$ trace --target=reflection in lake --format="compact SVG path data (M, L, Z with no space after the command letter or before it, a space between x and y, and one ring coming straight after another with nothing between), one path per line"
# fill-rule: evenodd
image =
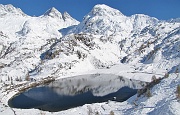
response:
M9 106L15 108L20 108L24 109L35 108L41 109L47 111L59 111L79 106L86 104L101 102L105 102L109 100L111 100L121 102L126 100L137 92L137 89L140 89L146 83L140 81L132 80L127 79L120 76L109 74L94 74L90 75L83 75L70 78L66 78L55 81L49 84L49 85L33 88L17 96L16 96L8 101Z

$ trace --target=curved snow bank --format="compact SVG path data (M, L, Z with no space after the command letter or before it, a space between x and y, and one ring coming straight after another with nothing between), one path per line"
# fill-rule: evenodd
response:
M179 74L171 74L169 78L163 80L151 90L152 97L148 98L146 97L142 97L137 101L138 106L137 108L131 111L126 111L129 113L133 115L145 114L160 115L179 115L180 113L180 109L179 111L180 105L180 104L176 98L176 89L178 84L180 84L180 78Z

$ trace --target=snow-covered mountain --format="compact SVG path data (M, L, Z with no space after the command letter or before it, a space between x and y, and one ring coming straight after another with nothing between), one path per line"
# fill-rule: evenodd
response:
M8 5L4 5L0 4L0 13L1 17L5 16L9 15L7 16L11 15L15 16L16 15L23 16L27 16L20 8L16 8L10 4Z
M0 48L1 51L0 56L0 61L4 66L1 70L1 79L7 79L7 76L12 77L23 77L26 73L27 75L28 71L38 66L41 61L40 56L44 51L48 50L50 46L62 36L59 32L60 29L75 25L77 25L79 22L71 17L67 12L62 15L59 11L54 8L51 9L47 11L44 15L37 17L33 17L25 15L20 9L16 8L11 5L1 5L0 9L2 9L1 12L5 12L8 14L1 17L0 18L0 24L1 26L0 31L1 35ZM19 15L22 14L24 15ZM18 73L20 74L15 74Z
M39 78L38 76L44 77L50 75L59 76L67 72L85 71L100 68L105 68L118 63L130 63L135 64L140 62L144 64L140 69L149 69L155 66L170 71L176 71L173 69L179 68L179 54L179 40L180 22L159 21L158 19L141 14L136 14L129 17L124 15L119 11L108 6L104 5L97 5L86 15L81 23L80 23L74 19L66 12L62 15L56 8L51 8L42 15L38 17L32 17L25 14L19 9L15 8L11 5L1 5L1 12L5 12L10 15L4 15L0 18L1 32L1 40L0 44L1 50L0 58L2 67L0 75L2 76L1 79L6 80L7 76L15 78L15 76L24 78L23 76L29 75L35 78ZM68 28L66 34L61 32L64 28ZM79 68L85 64L87 68L79 69ZM152 67L149 67L150 63ZM19 73L18 75L14 73Z
M106 35L120 34L123 37L129 36L129 34L136 32L140 31L141 29L149 25L154 25L158 23L158 20L155 18L150 17L146 15L141 14L137 14L133 15L130 17L128 17L124 15L119 11L108 6L104 5L96 5L91 11L90 13L89 13L85 16L83 21L75 28L73 32L80 33L86 33Z
M136 79L136 78L147 81L152 78L141 77L143 73L149 73L145 75L152 77L154 74L163 78L165 72L173 73L174 72L180 72L180 23L179 19L174 19L166 21L159 20L153 17L141 14L137 14L130 16L126 16L117 10L105 5L96 5L84 18L82 22L79 22L70 16L67 12L61 13L56 8L51 8L39 17L35 17L29 16L24 13L18 8L16 8L11 5L0 5L0 81L5 82L10 78L14 79L19 78L24 80L27 76L35 79L39 79L47 76L60 77L70 76L75 74L91 72L97 70L107 71L109 68L114 70L119 76L119 74ZM114 66L119 64L122 66L121 70L116 70ZM117 71L121 71L118 74Z
M108 6L104 5L96 5L91 12L87 14L82 22L78 25L69 31L69 35L63 36L62 41L58 42L51 47L47 52L45 52L42 59L51 59L52 66L54 66L54 60L61 60L59 61L62 65L69 63L68 65L71 69L67 71L75 72L74 68L79 64L83 66L86 65L86 67L82 71L86 70L90 70L96 68L102 68L107 67L120 62L125 63L137 64L139 62L145 64L141 67L137 67L141 70L148 71L155 67L160 68L167 72L171 72L176 70L179 66L180 55L179 50L179 31L180 23L176 22L160 21L158 19L154 18L141 14L136 14L129 17L125 16L119 11ZM50 66L50 62L46 61L42 67L43 68ZM43 70L50 72L52 70L47 70ZM58 68L57 73L61 71ZM67 60L62 60L65 58Z

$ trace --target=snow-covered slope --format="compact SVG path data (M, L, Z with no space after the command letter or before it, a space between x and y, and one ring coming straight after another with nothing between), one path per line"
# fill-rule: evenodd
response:
M132 31L133 32L139 31L143 28L149 25L153 25L157 24L158 20L155 18L150 17L146 15L140 14L133 15L130 17L128 17L124 15L119 11L108 6L104 5L96 5L91 11L90 13L89 13L85 16L83 21L77 26L73 32L80 33L89 33L93 34L108 35L106 36L117 34L121 35L121 37L126 37L130 35Z
M17 8L16 8L10 4L8 5L4 5L0 4L0 13L1 17L7 16L8 14L8 16L11 15L16 16L14 15L23 16L28 16L24 13L23 13L21 9Z
M104 5L96 5L84 18L82 22L79 22L71 17L67 12L61 13L56 9L52 8L39 17L32 17L25 14L19 9L14 7L11 5L0 5L0 80L4 83L11 83L7 80L11 79L14 80L18 78L23 80L27 77L35 79L39 79L44 77L51 76L58 78L65 77L77 74L83 74L101 72L112 72L110 74L122 75L126 77L137 79L145 81L150 81L151 77L154 75L161 77L167 72L171 73L180 71L180 26L179 19L174 19L166 21L162 21L142 14L136 14L129 17L124 15L119 11L108 6Z
M121 44L121 46L127 46L121 48L121 52L126 54L126 56L120 61L123 62L136 62L138 61L145 64L146 65L150 65L153 67L162 68L167 70L168 71L176 71L171 69L175 68L174 69L179 67L180 63L180 51L179 47L180 43L180 23L173 23L161 22L158 25L154 26L150 26L146 27L140 32L128 38L119 44ZM131 47L129 49L125 48L127 47Z
M52 62L54 67L54 60L60 60L61 62L64 58L62 59L63 54L65 54L66 59L64 63L71 63L68 65L74 66L74 67L67 71L73 71L73 68L77 66L74 65L81 63L84 66L84 63L88 63L85 70L97 68L102 68L107 67L120 62L123 63L128 63L136 65L138 62L143 63L142 67L134 67L138 70L142 71L153 71L153 68L157 68L162 69L167 72L171 72L178 68L180 63L179 59L180 55L179 50L179 38L180 36L179 31L180 23L171 23L164 21L160 21L155 18L140 14L133 15L130 17L125 16L117 10L109 7L105 5L96 5L88 15L86 15L83 21L78 25L74 28L69 31L70 34L67 35L62 38L62 41L58 42L51 47L44 55L45 57L53 57L53 59L51 58L51 61L47 61L42 68L45 68L51 65L48 63ZM83 56L83 60L78 57L79 53ZM49 72L52 70L45 70ZM59 74L57 71L57 75Z
M33 17L25 15L21 10L16 8L11 5L1 5L0 10L1 8L1 12L7 13L7 15L4 15L0 18L1 22L0 20L1 29L0 27L1 37L0 45L1 49L0 58L1 62L4 66L6 66L1 69L1 79L6 80L8 76L13 78L20 77L24 78L24 77L28 72L30 70L36 67L40 63L41 63L40 57L41 53L42 53L47 50L50 46L62 36L58 31L59 30L73 25L77 25L79 22L72 18L68 13L64 13L63 15L58 11L54 8L53 8L49 10L43 15L39 17ZM20 73L18 74L15 73Z

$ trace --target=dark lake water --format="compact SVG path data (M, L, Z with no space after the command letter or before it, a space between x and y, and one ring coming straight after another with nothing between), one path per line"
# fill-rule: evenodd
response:
M130 97L137 93L137 89L139 89L146 84L144 82L133 80L127 79L120 76L109 74L93 74L91 75L83 75L70 78L66 78L58 80L53 82L48 85L36 87L22 93L16 96L15 96L8 101L9 106L13 108L17 108L26 109L34 108L41 109L41 110L54 112L64 110L75 107L81 106L85 104L88 104L100 102L106 102L110 100L121 102L126 100Z

